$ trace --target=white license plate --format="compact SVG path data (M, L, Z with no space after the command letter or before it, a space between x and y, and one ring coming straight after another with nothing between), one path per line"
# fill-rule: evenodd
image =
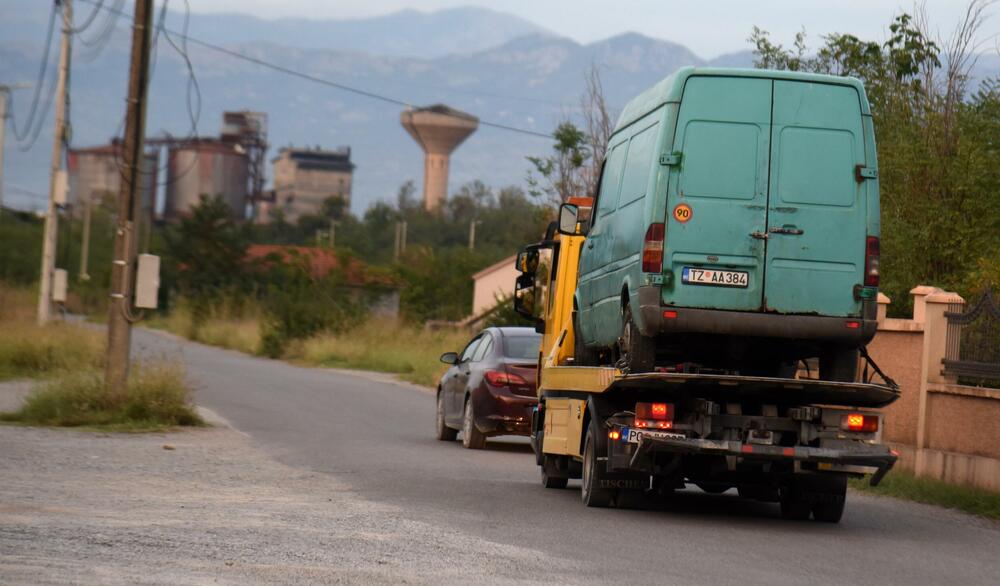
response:
M678 439L683 439L687 436L681 433L650 430L624 427L621 431L621 441L636 444L640 443L643 437Z
M749 273L745 271L735 271L712 269L705 269L690 267L683 267L682 272L682 282L688 284L729 287L748 288Z

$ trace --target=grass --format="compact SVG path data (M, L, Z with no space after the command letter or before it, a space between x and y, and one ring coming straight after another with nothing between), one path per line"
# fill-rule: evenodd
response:
M212 312L207 318L196 321L188 306L182 305L164 317L156 316L143 324L148 327L166 330L193 341L234 350L250 354L258 354L260 349L260 318L256 311L245 312L234 316L225 311Z
M35 321L34 294L28 289L16 289L0 285L0 369L0 380L12 378L36 378L47 377L69 372L77 372L100 368L103 362L105 344L104 335L99 331L71 323L54 320L49 325L39 326Z
M197 426L205 424L191 403L190 390L185 381L183 369L173 364L135 364L125 393L111 393L104 384L103 377L97 372L74 373L65 375L43 384L29 395L21 409L15 412L0 414L0 421L14 423L63 427L82 427L113 431L152 431L181 426Z
M287 356L291 359L315 365L395 373L405 380L422 385L434 386L447 366L438 361L441 354L448 351L460 351L469 338L469 333L451 330L433 331L387 319L373 319L343 334L322 334L293 345Z
M873 494L892 497L954 509L993 520L1000 520L1000 493L978 488L954 485L937 480L917 477L907 471L893 471L887 475L877 487L869 487L867 479L851 479L850 484L851 488Z

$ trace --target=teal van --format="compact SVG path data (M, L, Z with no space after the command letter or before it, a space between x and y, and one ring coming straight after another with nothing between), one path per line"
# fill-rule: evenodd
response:
M587 236L581 255L574 313L578 364L618 363L636 373L669 364L671 368L734 371L749 375L782 376L793 373L800 360L818 357L820 376L828 380L854 380L859 350L875 335L879 263L879 190L872 116L862 84L857 79L790 72L685 67L635 98L624 108L610 141L591 217L580 225Z

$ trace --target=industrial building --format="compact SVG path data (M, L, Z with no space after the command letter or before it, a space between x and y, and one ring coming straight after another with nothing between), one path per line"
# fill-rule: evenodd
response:
M164 212L165 220L175 220L189 214L191 209L198 204L202 195L213 198L220 197L228 204L232 211L232 217L237 220L245 220L248 195L249 162L246 152L236 144L214 139L195 139L170 146L168 150L167 167L168 171Z
M288 147L281 149L273 162L274 182L273 207L283 213L286 221L295 222L303 215L319 213L325 200L331 197L341 198L346 204L350 205L353 172L355 165L350 161L351 149L346 147L330 150ZM262 205L257 215L260 222L269 221L271 213Z
M66 203L73 207L75 213L90 205L98 205L108 197L117 197L121 186L123 158L121 143L116 142L111 144L84 148L70 149L67 154L67 167L69 190ZM146 153L140 170L141 182L139 192L141 209L151 213L154 207L158 170L158 154L154 151Z
M450 155L462 142L478 128L478 118L442 104L437 104L426 108L408 109L402 112L400 118L403 126L425 152L424 185L423 193L425 209L431 211L439 209L447 196Z

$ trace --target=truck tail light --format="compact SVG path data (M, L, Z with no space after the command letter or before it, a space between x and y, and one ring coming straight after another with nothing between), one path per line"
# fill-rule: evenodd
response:
M674 408L673 404L665 403L647 403L644 402L636 404L635 411L635 427L650 428L669 429L673 427Z
M865 286L876 287L879 285L880 275L880 241L878 237L868 236L866 240L865 276L864 281Z
M654 223L650 224L645 235L642 256L642 271L649 273L662 273L662 267L665 229L663 223Z
M879 420L878 416L870 415L866 415L859 413L849 413L842 416L841 421L841 429L848 431L873 433L878 431L879 425Z
M516 374L510 374L505 372L494 370L488 370L484 372L484 377L489 385L496 387L515 386L528 386L527 381L522 377Z

